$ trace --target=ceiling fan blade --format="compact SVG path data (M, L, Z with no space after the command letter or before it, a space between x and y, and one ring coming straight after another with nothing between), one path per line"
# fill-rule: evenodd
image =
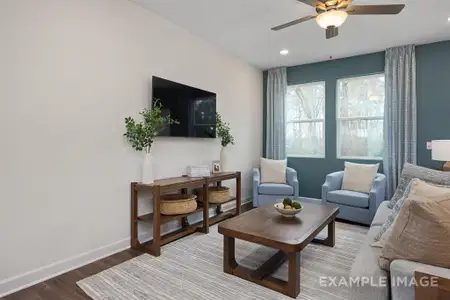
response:
M337 9L345 8L349 5L350 5L353 0L343 0L337 5Z
M316 7L317 4L320 3L318 4L322 4L324 3L318 0L296 0L298 1L305 4L315 7Z
M339 0L328 0L324 2L326 3L325 4L328 6L334 6L338 4L339 2Z
M298 1L305 4L309 5L315 8L319 8L323 10L327 9L326 8L326 6L323 1L317 0L296 0Z
M338 36L339 30L338 32L338 27L333 26L329 26L326 30L326 39L330 39Z
M295 20L292 21L275 27L270 30L276 31L292 26L298 24L315 18L317 16L309 16L305 17Z
M396 5L354 5L350 7L346 10L349 15L387 15L391 14L392 15L397 14L401 12L405 6L404 4L400 4Z

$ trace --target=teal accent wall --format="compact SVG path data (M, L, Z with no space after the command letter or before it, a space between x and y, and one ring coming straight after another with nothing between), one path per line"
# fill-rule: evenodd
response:
M292 157L288 158L288 166L297 170L301 196L317 198L321 198L321 187L327 174L344 168L344 159L337 159L336 138L336 85L337 79L348 77L354 77L384 72L384 52L376 53L323 62L290 67L287 68L287 75L288 85L292 85L320 81L326 81L326 114L325 118L326 158L302 158ZM418 46L416 50L417 65L418 131L418 164L436 169L442 163L431 161L431 151L426 150L426 142L435 139L450 139L450 85L450 41ZM265 155L266 104L265 97L267 72L264 72L264 97L263 152ZM380 162L380 172L383 172L382 162L369 160L348 160L353 162L370 163Z
M431 161L431 151L426 149L426 142L435 139L450 139L450 41L436 43L419 46L416 49L417 73L417 108L418 112L417 121L418 130L417 139L418 147L417 151L418 159L418 164L424 166L431 168L440 168L443 162Z

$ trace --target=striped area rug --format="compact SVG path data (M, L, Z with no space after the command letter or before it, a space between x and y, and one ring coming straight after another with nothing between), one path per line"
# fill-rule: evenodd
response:
M237 300L273 300L292 299L279 293L222 272L222 236L217 231L217 226L212 226L209 234L195 234L184 238L163 247L161 257L155 257L145 254L78 282L79 287L95 300L194 300L209 300L213 299L226 300L232 299ZM341 223L336 223L336 245L332 248L325 246L313 244L307 246L301 253L301 292L297 299L312 300L330 300L334 299L345 300L349 299L349 290L344 287L324 287L320 282L321 276L334 277L348 277L352 263L358 251L364 240L367 229L363 227ZM236 256L239 263L250 268L255 269L276 252L276 250L236 239ZM275 273L275 277L287 279L287 265L286 263Z

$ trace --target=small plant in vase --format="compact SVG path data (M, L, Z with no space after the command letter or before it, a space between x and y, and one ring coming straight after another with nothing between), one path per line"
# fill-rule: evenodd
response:
M220 160L222 168L222 171L227 171L228 165L228 161L226 148L229 144L234 145L234 138L231 133L230 124L226 122L223 121L221 115L218 113L216 113L216 130L217 136L221 141L221 146L222 146L220 154Z
M151 151L151 147L158 133L168 125L173 124L179 124L178 121L171 118L170 114L166 114L162 115L162 106L159 101L155 101L152 106L152 108L146 108L141 112L139 114L143 120L139 122L131 117L125 118L125 122L126 132L123 134L131 145L136 151L145 151L145 155L142 173L142 182L148 184L153 183L153 173Z

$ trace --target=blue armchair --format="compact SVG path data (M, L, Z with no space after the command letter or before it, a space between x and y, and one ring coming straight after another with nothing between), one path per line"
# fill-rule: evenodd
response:
M344 170L327 175L326 180L322 187L322 202L330 202L339 205L340 210L338 218L363 224L370 225L373 219L377 209L381 202L385 200L386 179L385 175L378 173L368 194L359 192L345 190L341 190L344 173Z
M283 198L288 197L294 200L298 198L299 192L299 185L297 176L297 172L293 169L288 167L286 170L286 176L287 184L271 183L260 183L260 168L253 168L253 206L256 207L271 203L275 204L277 200Z

